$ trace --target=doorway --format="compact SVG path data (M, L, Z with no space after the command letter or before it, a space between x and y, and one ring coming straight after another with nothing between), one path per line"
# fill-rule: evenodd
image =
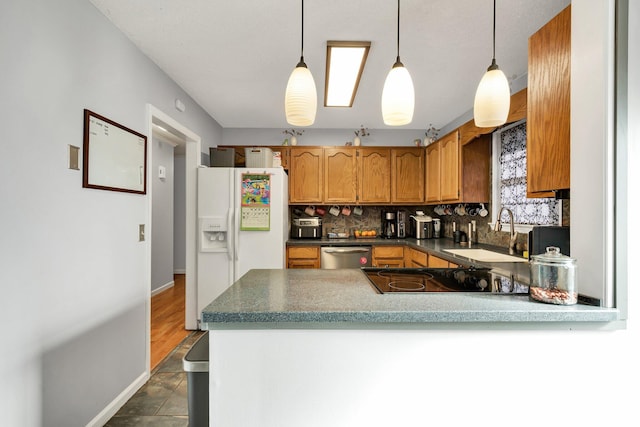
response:
M167 322L172 323L170 327L183 329L174 337L187 334L186 330L198 329L195 317L190 313L195 312L195 303L186 290L190 287L195 287L196 273L195 243L196 233L196 188L197 170L201 161L201 144L200 137L152 105L148 105L148 133L152 143L148 145L148 161L151 165L154 158L154 150L164 150L173 156L168 161L166 155L162 157L166 165L154 165L148 169L148 186L147 235L152 237L146 247L148 268L147 279L148 288L146 341L147 345L147 367L149 371L158 361L157 350L154 346L153 361L151 347L152 328L156 336L159 329L152 322ZM160 192L154 192L154 183L158 186L165 183L161 177L169 177L170 172L174 181L170 192L177 181L183 186L184 190L181 198L176 197L175 203L183 207L183 224L175 231L175 238L159 244L170 247L171 254L175 246L182 247L184 252L184 262L175 272L173 259L169 260L174 274L172 278L167 280L163 279L155 291L151 289L154 279L153 260L155 227L167 227L154 214L154 199ZM158 303L163 311L171 307L174 312L176 304L181 304L182 321L177 327L175 314L171 319L157 312ZM159 223L154 226L154 216Z

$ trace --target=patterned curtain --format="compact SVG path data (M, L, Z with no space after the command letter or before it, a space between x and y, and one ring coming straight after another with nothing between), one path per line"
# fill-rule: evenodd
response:
M514 221L519 224L544 225L558 225L560 218L560 204L557 200L550 198L527 198L526 181L527 176L526 149L526 122L501 132L500 173L500 192L501 204L511 210L514 214ZM508 215L504 210L500 220L508 222Z

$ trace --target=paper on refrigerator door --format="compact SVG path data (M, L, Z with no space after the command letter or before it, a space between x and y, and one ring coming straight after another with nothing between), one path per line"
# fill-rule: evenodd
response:
M247 231L259 231L270 230L270 202L271 182L270 175L266 174L242 174L241 183L241 217L240 230Z

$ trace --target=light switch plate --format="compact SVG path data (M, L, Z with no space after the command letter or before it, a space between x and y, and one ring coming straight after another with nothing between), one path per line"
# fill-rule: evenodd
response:
M140 242L145 241L145 224L139 224L139 240Z
M79 170L79 152L80 148L76 146L70 145L69 146L69 169L75 170Z

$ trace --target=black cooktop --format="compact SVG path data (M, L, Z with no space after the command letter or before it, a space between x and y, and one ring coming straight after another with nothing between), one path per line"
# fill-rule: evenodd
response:
M383 294L390 293L456 292L479 292L499 294L528 294L528 286L509 277L494 273L491 269L479 268L389 268L363 267L362 270L378 292Z

